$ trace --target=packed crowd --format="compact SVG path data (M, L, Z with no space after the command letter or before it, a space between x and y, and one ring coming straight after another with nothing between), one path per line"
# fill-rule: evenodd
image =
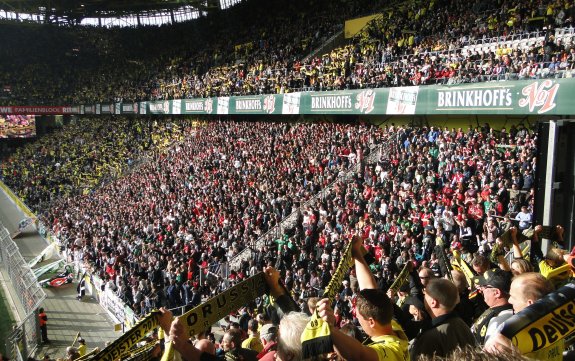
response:
M71 28L24 28L4 24L2 41L7 45L0 52L6 58L26 57L24 68L14 68L11 62L0 64L1 102L33 104L67 104L280 93L302 90L335 90L431 84L451 84L497 80L552 78L572 76L575 59L573 43L573 4L567 1L507 2L501 6L495 1L469 3L461 0L432 2L425 7L414 1L384 7L367 1L358 0L339 4L297 1L278 3L272 8L257 1L248 1L229 10L189 23L131 29ZM367 12L382 13L346 45L331 50L326 54L306 58L315 49L340 30L344 20ZM519 35L535 32L541 35L534 44L512 42ZM464 48L487 39L495 40L485 48ZM568 28L567 36L555 37L555 28ZM37 44L38 48L30 46L21 52L17 51L23 44Z
M165 306L172 308L188 304L193 294L182 293L183 287L190 292L198 278L200 268L206 268L209 263L231 258L244 247L295 210L300 204L320 191L368 153L370 145L380 140L381 134L377 127L334 124L293 124L266 122L246 122L218 121L185 130L186 138L164 151L155 153L152 159L134 171L86 196L65 199L51 208L49 222L55 235L65 242L74 259L89 262L94 272L107 282L114 291L139 313L146 313L150 308Z
M538 243L545 231L533 224L536 135L522 125L496 131L487 124L466 130L432 127L415 128L389 125L381 129L367 125L220 121L192 124L175 122L184 137L165 149L152 152L152 159L134 171L88 195L60 200L51 208L49 221L54 234L64 243L71 260L82 262L139 315L147 314L151 309L165 307L180 312L263 270L275 285L280 278L284 286L271 291L278 304L290 312L317 310L339 336L339 329L361 338L358 324L368 336L392 336L393 350L404 357L447 355L457 347L484 345L490 350L507 346L497 333L497 326L527 305L517 300L537 300L571 279L570 257L562 248L562 227L546 235L557 243L544 256ZM212 341L201 341L219 353L238 352L256 342L266 323L269 347L301 357L301 341L294 341L287 352L281 342L283 321L298 330L309 319L302 312L286 318L270 310L265 297L238 313L239 325L232 324L217 348ZM293 211L300 212L297 224L258 250L227 277L207 273L211 266L229 260ZM332 303L319 299L339 264L345 244L354 238L355 269L346 277ZM342 339L332 339L342 359L370 359L375 355L356 343L347 351L336 346ZM452 272L443 260L445 256L458 263L466 261L479 278L471 279L455 268ZM386 325L392 313L395 321L384 335L364 321L371 317ZM378 143L384 145L380 158L375 164L364 164L365 157ZM449 342L434 339L432 329L449 332L450 326L458 330ZM382 317L367 313L371 302L382 312L393 306L394 310ZM393 285L406 264L410 274L401 287ZM526 238L533 238L528 261L519 243ZM341 176L355 164L361 165L351 178ZM181 338L181 324L165 330ZM358 245L365 246L370 263L357 250ZM516 256L511 262L502 257L507 249ZM321 190L322 196L315 202L305 203ZM528 284L535 294L519 293ZM553 354L560 354L564 346L557 344ZM181 352L195 352L181 345Z
M338 185L313 206L301 209L300 223L282 238L258 251L251 261L246 261L241 270L230 277L236 282L264 270L273 297L281 310L278 314L268 309L265 297L239 312L237 324L232 322L219 343L211 337L200 336L193 348L180 320L164 326L179 350L188 360L211 359L212 354L256 359L302 359L302 343L300 337L314 310L329 324L336 353L333 359L354 360L413 359L449 356L459 348L480 347L491 353L512 352L506 356L522 359L506 337L498 332L506 320L572 279L575 269L574 256L561 248L563 230L559 225L546 236L554 241L554 247L544 255L539 242L545 230L533 224L535 137L530 130L520 126L496 132L486 124L476 129L457 129L386 127L389 150L377 164L365 167L351 182L337 181ZM334 300L321 299L323 291L333 277L346 245L351 238L354 242L353 253L355 267L344 281ZM562 360L565 346L563 341L526 355L533 359ZM451 270L443 260L445 256L455 262L468 262L476 277L469 279L460 269ZM405 265L410 274L400 287L393 285ZM520 244L528 235L532 238L528 259ZM514 252L513 262L507 261L500 252L506 248ZM361 251L361 245L366 248L373 261L369 265ZM223 290L229 280L221 280ZM371 336L371 343L362 342Z
M567 76L574 67L575 55L572 36L565 39L554 39L555 27L572 26L574 7L570 3L529 4L519 1L507 3L502 7L490 2L478 2L471 6L465 1L433 2L426 8L415 2L405 2L402 6L384 9L382 16L375 19L348 45L333 50L322 56L312 57L306 61L289 53L276 54L271 50L254 49L250 61L237 64L230 62L224 67L213 68L203 75L190 77L185 71L173 76L169 92L154 92L152 99L158 99L257 94L290 92L296 90L336 90L434 84L446 84L500 80L532 79ZM544 40L528 46L512 45L511 39L514 34L542 30L544 24L546 31L542 33ZM464 47L473 41L489 37L497 37L498 49L463 51ZM541 15L545 19L536 24L530 20Z
M57 199L83 193L88 193L106 179L120 175L125 169L143 156L146 151L165 146L179 139L182 135L182 129L167 122L157 122L147 119L135 119L98 117L96 118L81 118L64 127L12 151L3 152L0 158L1 178L35 213L41 213L47 209L51 203Z
M339 259L344 242L356 228L362 229L367 246L374 254L376 262L373 266L380 285L385 288L395 280L401 265L410 260L420 265L424 263L439 274L439 261L432 253L437 243L460 250L464 259L471 263L473 254L479 252L489 254L499 236L512 225L516 216L522 219L521 230L528 228L532 218L534 197L535 135L522 126L496 132L486 124L478 129L457 129L386 127L384 133L391 136L388 157L358 173L352 183L340 182L323 196L322 200L302 211L301 223L281 240L257 252L252 265L246 264L242 267L242 274L253 274L252 266L259 268L271 262L279 269L286 272L286 284L292 293L305 298L316 295L318 289L324 289Z
M149 98L183 96L194 76L204 74L211 68L242 63L248 64L250 69L260 60L282 63L292 57L298 58L306 55L340 28L344 19L373 10L375 3L365 0L343 1L277 1L272 4L259 0L245 1L226 11L214 13L191 22L162 26L146 26L135 28L105 28L78 26L69 28L48 26L21 26L17 24L1 24L0 39L4 45L0 50L0 56L6 59L26 59L22 62L4 62L0 64L0 102L8 104L69 104L144 100ZM214 84L219 81L220 72L214 71L212 77Z

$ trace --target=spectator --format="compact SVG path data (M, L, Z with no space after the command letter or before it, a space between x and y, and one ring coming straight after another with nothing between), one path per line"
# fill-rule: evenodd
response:
M554 290L552 284L539 273L528 272L517 276L513 280L511 284L509 301L513 306L514 313L518 313ZM530 359L546 360L553 359L548 355L556 355L561 359L565 347L563 338L552 345L524 355ZM485 350L492 353L505 352L503 353L518 352L513 347L511 341L501 334L496 334L485 344Z
M318 305L318 313L330 326L331 337L336 351L344 360L382 360L388 357L388 352L394 358L399 360L408 358L407 339L401 328L392 324L393 310L392 302L387 296L384 291L376 289L376 282L362 254L362 239L356 236L353 240L352 254L354 259L360 290L356 303L356 316L365 333L370 337L373 342L367 346L362 344L354 338L343 333L335 327L335 318L328 299L322 299Z
M476 342L468 326L457 316L452 312L459 301L459 295L456 286L448 280L444 279L435 279L430 281L424 292L425 295L424 300L426 308L432 319L432 328L426 331L417 338L415 340L410 350L411 357L416 360L419 355L433 356L433 355L445 357L450 355L457 347L474 346Z
M482 292L485 302L489 307L474 323L471 330L475 337L478 345L484 345L489 338L497 332L498 326L504 322L505 320L513 315L512 305L508 302L509 296L509 290L511 282L511 273L498 269L494 269L486 271L483 276L477 277L475 285Z
M522 206L520 212L518 212L515 218L519 223L519 231L522 231L530 227L531 227L532 218L532 214L528 211L527 206Z
M274 359L277 348L277 333L278 327L270 323L268 323L261 326L260 331L260 338L263 348L261 352L257 356L259 360L266 361L271 361Z
M248 337L241 343L241 347L245 349L249 349L257 352L258 354L262 352L264 346L263 345L260 339L260 335L258 332L258 322L254 319L250 319L248 323L248 329L247 327Z

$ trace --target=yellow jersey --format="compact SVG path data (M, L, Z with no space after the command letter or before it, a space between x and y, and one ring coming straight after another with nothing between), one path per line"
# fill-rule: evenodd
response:
M410 361L410 356L408 350L408 341L392 335L385 335L381 336L373 337L372 338L373 343L368 345L368 346L376 351L378 355L378 359L381 361L387 360L396 361Z
M263 345L258 337L251 336L242 342L241 347L246 349L250 349L258 352L258 353L262 351L263 349Z

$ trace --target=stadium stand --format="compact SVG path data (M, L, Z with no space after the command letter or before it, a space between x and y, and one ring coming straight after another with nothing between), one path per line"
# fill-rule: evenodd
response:
M105 186L86 196L67 198L52 207L49 220L54 232L80 260L89 261L95 273L115 287L131 284L130 280L146 275L150 282L162 286L167 285L176 277L181 283L197 279L198 265L211 263L232 257L250 241L288 215L301 203L334 181L340 172L361 159L369 149L366 145L377 140L378 128L322 124L291 125L280 123L238 123L229 121L213 123L186 130L184 139L164 151L155 152L149 161L133 172ZM165 297L160 297L160 303L152 303L149 307L167 306ZM155 269L165 270L166 275L149 277ZM171 308L183 305L181 296L178 302L171 300L168 304ZM129 293L119 295L129 303L132 298ZM129 288L121 287L122 292L130 292Z
M277 119L212 118L205 120L137 116L87 118L12 151L2 159L2 178L50 227L51 233L61 241L67 260L83 266L141 318L164 306L178 314L262 271L281 277L291 309L311 312L346 256L346 246L359 235L367 252L374 283L393 300L395 318L405 331L391 334L417 342L431 328L461 317L460 328L474 333L479 344L488 339L481 327L491 304L487 289L498 289L508 311L519 305L518 293L511 294L511 277L535 269L542 293L528 300L543 298L552 288L549 281L558 288L573 278L572 258L564 248L561 226L546 231L534 223L537 135L533 127L522 125L496 129L489 124L459 128L386 124L378 126L333 117L335 121L284 122ZM409 1L385 7L360 0L327 5L323 2L283 1L266 8L261 1L249 1L230 11L189 24L131 29L17 27L1 24L0 39L9 45L0 49L2 58L30 58L22 70L7 62L0 63L0 83L4 83L2 102L13 104L73 104L337 90L571 77L575 66L573 3L559 1L521 2ZM319 300L325 320L359 335L358 322L366 330L363 304L369 300L355 248L356 269L345 276L332 303ZM341 29L341 20L367 12L380 14L347 43L338 45L325 54L306 57ZM254 308L277 323L278 313L266 314L270 301L264 296L235 315L241 328L256 335ZM218 269L247 249L252 256L226 275ZM438 278L452 279L458 296L446 301L432 291L447 282L444 295L454 290L453 284ZM270 238L267 232L295 214L296 223ZM460 304L436 318L430 302ZM506 273L507 284L487 284L487 271ZM544 232L553 243L552 251L543 256L538 243ZM16 55L17 39L40 46ZM234 332L227 331L218 353L236 352L227 349ZM532 239L528 257L520 251L519 239ZM559 359L563 349L557 344L547 359ZM505 260L505 251L512 252L514 259ZM375 163L365 159L376 154ZM459 265L451 271L449 261Z
M37 213L43 213L55 200L89 192L105 180L119 176L123 170L144 159L146 150L164 147L182 137L183 130L168 123L141 119L128 119L115 117L112 122L108 116L97 118L82 118L70 126L65 127L64 131L56 132L24 147L19 148L2 160L2 170L3 178L8 186Z
M4 63L0 73L0 80L4 85L3 102L30 104L67 104L281 93L305 90L319 91L433 84L453 84L500 80L570 77L575 59L573 44L573 6L568 3L558 6L546 2L527 5L517 1L500 8L493 2L482 2L471 7L465 1L433 2L426 7L414 1L393 7L379 7L357 0L341 6L326 6L321 2L310 4L303 2L278 3L276 8L269 9L256 2L249 2L214 20L217 25L200 20L168 27L146 27L131 29L17 27L13 25L2 25L3 57L10 58L24 44L29 44L21 53L28 59L23 70L10 67L15 64ZM380 12L382 16L377 17L348 44L305 60L309 53L341 28L342 20L367 12Z

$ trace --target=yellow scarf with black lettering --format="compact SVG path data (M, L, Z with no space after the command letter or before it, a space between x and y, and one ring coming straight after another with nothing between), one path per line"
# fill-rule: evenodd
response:
M265 294L267 290L267 286L263 272L260 272L217 295L187 312L179 317L183 322L189 336L194 336L204 331L213 324L227 315L231 312L236 310L255 299ZM173 344L167 342L161 361L167 361L173 359Z
M510 339L513 345L517 347L522 354L532 353L547 348L560 341L575 334L575 283L570 283L547 295L505 321L501 330L501 334Z
M310 320L301 336L303 360L304 359L334 351L329 325L319 317L317 311L312 314ZM323 297L333 300L341 285L345 276L350 268L353 262L351 251L352 242L349 242L346 247L336 270L332 278L326 288Z

